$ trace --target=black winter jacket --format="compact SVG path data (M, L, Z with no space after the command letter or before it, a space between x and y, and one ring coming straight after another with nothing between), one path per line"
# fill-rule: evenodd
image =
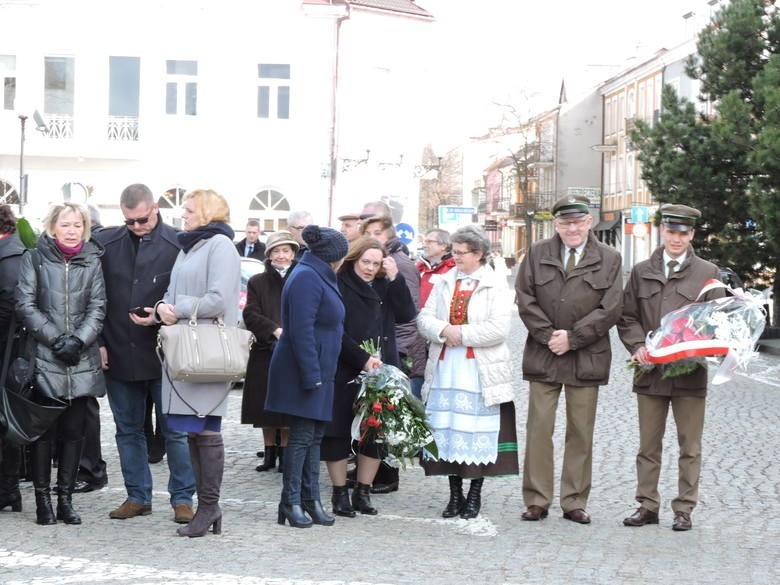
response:
M103 247L93 240L84 243L82 251L66 262L52 238L44 234L38 240L36 254L26 253L22 259L17 290L17 311L23 323L37 343L35 363L35 381L41 387L53 393L57 398L68 399L90 396L101 396L105 394L105 385L97 342L105 316L106 303L104 282L100 264ZM62 334L76 335L83 343L80 361L76 366L69 367L54 356L50 345Z
M105 228L94 236L105 248L102 263L108 302L108 309L101 342L107 347L109 368L107 372L111 378L124 381L141 381L159 379L162 374L161 366L155 352L158 327L137 326L131 321L128 314L129 309L139 306L151 307L163 297L168 287L172 268L180 249L175 229L165 224L158 217L158 224L151 233L141 237L136 250L129 231L125 226Z

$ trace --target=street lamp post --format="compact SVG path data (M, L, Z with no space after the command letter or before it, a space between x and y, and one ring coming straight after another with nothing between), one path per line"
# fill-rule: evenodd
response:
M27 118L27 116L21 113L19 116L21 127L20 161L19 203L19 215L23 217L23 208L26 203L27 189L27 183L26 176L24 172L24 155L25 133L25 125Z

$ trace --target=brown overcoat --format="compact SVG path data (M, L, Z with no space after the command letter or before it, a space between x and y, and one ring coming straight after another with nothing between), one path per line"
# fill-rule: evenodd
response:
M611 351L608 331L617 321L622 311L622 278L621 257L616 250L603 244L590 232L580 261L572 272L566 275L561 258L562 242L558 235L534 244L521 263L515 285L519 315L529 331L523 356L523 376L525 380L576 386L590 386L603 385L608 382L611 362ZM553 353L547 346L553 330L567 330L571 350L560 356Z
M705 283L711 279L720 279L717 266L697 256L690 245L684 262L668 280L664 275L663 256L663 246L656 249L649 259L635 265L625 289L623 313L617 325L620 338L631 356L644 344L648 333L658 328L662 317L668 313L696 300ZM662 379L663 367L658 365L652 370L634 378L633 391L642 394L665 396L705 396L707 388L707 370L705 365L686 375ZM707 293L701 300L709 300L725 295L721 288Z

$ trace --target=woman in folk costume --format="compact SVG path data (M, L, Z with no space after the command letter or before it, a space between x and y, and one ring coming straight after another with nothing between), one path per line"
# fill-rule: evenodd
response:
M422 395L438 449L438 460L427 454L422 464L427 475L449 475L450 499L441 516L447 518L458 516L465 519L477 517L481 506L481 491L484 477L518 475L517 444L512 384L511 356L506 342L509 332L511 304L508 299L506 278L497 275L487 264L491 245L483 231L475 226L466 226L456 231L451 238L455 269L441 275L418 317L419 331L431 343ZM463 479L471 480L467 497L463 493Z

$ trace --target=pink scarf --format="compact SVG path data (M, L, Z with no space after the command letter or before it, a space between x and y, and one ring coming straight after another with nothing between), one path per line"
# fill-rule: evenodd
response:
M84 243L82 240L77 246L71 247L67 246L55 239L55 243L62 253L65 260L68 261L79 253L80 253L83 247Z

